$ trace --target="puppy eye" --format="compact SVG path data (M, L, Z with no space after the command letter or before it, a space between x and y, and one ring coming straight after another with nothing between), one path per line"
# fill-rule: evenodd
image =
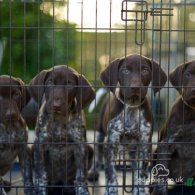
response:
M21 94L19 94L21 93L17 91L17 93L16 91L13 95L13 98L19 98Z
M123 69L122 72L124 75L129 75L130 73L131 72L127 69Z
M149 70L147 68L143 68L145 69L142 69L142 74L144 74L144 75L149 73Z
M69 80L67 81L67 85L73 85L73 82Z
M72 81L68 80L66 86L67 89L69 89L73 88L74 83Z
M53 85L53 81L52 80L48 80L46 84L50 86Z
M188 80L189 78L190 80L191 76L190 72L185 72L185 76Z

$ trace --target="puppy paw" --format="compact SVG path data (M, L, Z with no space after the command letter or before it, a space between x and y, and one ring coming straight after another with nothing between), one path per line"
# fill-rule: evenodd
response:
M90 195L90 194L87 187L85 182L80 182L76 181L74 182L76 191L76 195Z
M109 187L106 187L106 191L105 191L104 195L118 195L118 191L117 187L113 186Z
M89 191L88 191L87 187L85 187L79 186L81 187L77 187L76 191L76 195L89 195Z
M150 194L146 193L144 189L138 189L140 190L137 189L135 190L133 190L132 195L148 195Z
M47 195L47 194L46 190L41 189L39 188L40 189L35 189L35 195ZM29 195L33 195L31 194L26 194Z

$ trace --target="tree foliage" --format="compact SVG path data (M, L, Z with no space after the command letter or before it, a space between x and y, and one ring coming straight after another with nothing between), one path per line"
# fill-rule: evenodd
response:
M76 34L75 25L67 22L63 20L58 20L51 14L40 9L43 3L25 3L21 1L2 1L0 4L0 51L3 47L3 58L0 67L1 74L5 74L12 75L17 77L21 77L23 80L28 81L36 74L41 70L51 67L58 64L67 64L73 67L75 63L76 41ZM61 6L60 4L57 6Z

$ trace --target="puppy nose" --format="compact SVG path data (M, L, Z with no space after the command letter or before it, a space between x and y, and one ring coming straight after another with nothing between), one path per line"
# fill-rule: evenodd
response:
M55 98L53 102L53 108L55 109L59 109L61 106L62 105L61 100L60 98Z
M139 87L134 87L136 86L130 88L134 91L140 90L139 89Z
M8 109L5 114L5 118L8 120L17 120L18 119L17 115L18 116L16 111L13 109Z
M134 92L139 92L140 88L140 86L138 85L134 85L134 84L130 86L130 89Z
M133 80L130 85L129 85L132 90L136 90L140 88L142 86L141 82L137 80Z

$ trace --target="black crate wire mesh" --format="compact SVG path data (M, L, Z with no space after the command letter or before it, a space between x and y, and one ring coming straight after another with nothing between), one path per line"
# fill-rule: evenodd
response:
M194 0L58 0L54 1L38 0L0 0L0 178L0 194L19 195L28 194L47 195L67 195L71 194L84 195L122 195L131 194L135 195L152 194L195 194L195 139L193 131L195 127L195 61L195 4Z

